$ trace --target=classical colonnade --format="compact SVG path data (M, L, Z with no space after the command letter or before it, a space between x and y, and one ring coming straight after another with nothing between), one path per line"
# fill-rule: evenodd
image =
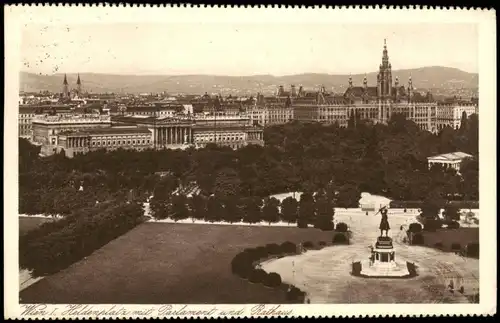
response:
M88 146L88 142L89 138L85 137L69 137L67 140L67 147L69 148L80 147L84 147Z
M192 128L187 126L162 126L155 129L154 139L157 145L161 146L191 143L193 137Z

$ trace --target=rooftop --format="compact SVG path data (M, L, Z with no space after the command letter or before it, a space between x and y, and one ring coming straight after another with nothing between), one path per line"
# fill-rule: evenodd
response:
M462 152L452 152L454 153L449 153L432 156L427 158L429 160L437 160L450 161L454 161L461 160L461 159L473 157L472 155Z
M88 136L93 135L116 134L152 134L147 128L129 127L112 127L110 128L98 128L90 130L82 131L70 131L60 133L66 135L71 135L80 136L84 135Z

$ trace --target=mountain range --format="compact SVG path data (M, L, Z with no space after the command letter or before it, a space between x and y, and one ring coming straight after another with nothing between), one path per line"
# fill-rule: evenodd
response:
M293 83L296 87L303 86L305 90L316 90L323 86L329 91L342 92L347 88L349 75L338 75L311 73L281 76L264 75L244 76L194 75L121 75L90 73L80 73L83 90L90 93L103 93L107 92L122 93L153 93L166 92L172 94L184 93L189 94L217 93L238 95L262 93L267 94L275 92L278 86L282 85L288 90ZM415 89L419 90L436 90L440 92L452 93L475 92L478 87L478 74L465 72L460 69L438 66L413 69L395 70L392 73L394 83L397 76L400 85L407 86L410 75ZM26 92L33 92L48 91L56 93L61 92L64 74L43 75L26 72L20 72L20 90ZM377 72L366 73L368 86L376 86ZM354 86L362 86L365 74L351 75ZM67 74L70 89L76 87L77 74Z

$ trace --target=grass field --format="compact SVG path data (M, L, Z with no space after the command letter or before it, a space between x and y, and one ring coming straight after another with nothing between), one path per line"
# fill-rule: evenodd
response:
M21 235L31 230L48 221L52 221L53 220L49 218L33 217L19 217L19 234Z
M423 231L422 233L424 240L424 245L430 247L434 247L436 243L441 243L443 246L442 251L451 251L451 246L453 243L457 243L464 247L469 243L479 242L479 228L460 228L458 229L442 229L435 232L429 232Z
M21 303L136 303L140 304L183 303L284 303L285 299L283 291L271 289L241 279L231 273L230 262L235 255L246 248L287 241L298 243L306 241L318 242L331 240L332 233L313 229L299 229L295 227L262 227L153 223L145 223L103 247L87 258L60 272L44 279L20 292Z

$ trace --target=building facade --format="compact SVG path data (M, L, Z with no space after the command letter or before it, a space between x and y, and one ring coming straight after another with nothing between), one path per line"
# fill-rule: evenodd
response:
M462 161L467 158L472 158L473 156L469 154L461 152L452 152L454 153L449 153L432 156L427 158L428 162L428 167L430 168L434 165L440 165L445 167L454 169L459 172Z
M170 118L166 117L162 118L131 116L118 116L112 118L114 124L130 124L149 129L152 134L152 144L154 149L184 149L190 147L201 148L211 143L221 146L226 146L236 149L249 144L255 144L262 145L264 144L262 127L252 125L249 117L244 114L236 115L226 115L223 113L217 113L213 114L178 115Z
M35 116L37 111L36 112L36 108L32 107L20 107L19 109L18 122L18 136L22 138L30 139L32 136L32 120Z
M376 86L369 86L365 75L362 86L354 86L350 76L348 82L348 87L343 95L334 95L327 93L323 86L317 94L305 93L301 88L296 98L292 98L292 107L294 111L294 119L300 121L318 122L330 124L336 124L346 128L350 115L358 115L360 119L375 123L387 123L393 114L397 113L405 115L407 119L414 121L420 129L432 132L438 131L439 115L449 112L441 112L437 102L429 95L425 97L414 91L412 80L410 76L406 88L400 84L398 77L392 78L392 67L389 60L387 46L385 42L382 54L382 61L379 67ZM443 116L443 123L452 121L445 121Z
M111 127L111 121L109 116L95 115L37 115L32 121L32 142L41 145L41 155L52 155L56 150L56 148L59 144L59 134L64 132L73 131L80 131L101 128L107 128Z
M471 101L468 102L464 101L450 102L446 102L438 104L436 119L436 123L438 130L440 130L446 127L451 127L454 129L460 128L462 116L464 112L468 117L473 114L478 114L478 104Z
M146 128L140 128L127 126L123 127L98 128L76 131L64 131L58 134L58 140L55 148L55 152L59 153L63 150L67 157L73 157L79 154L85 154L89 152L102 149L111 150L121 149L144 150L152 147L152 143L151 132Z

